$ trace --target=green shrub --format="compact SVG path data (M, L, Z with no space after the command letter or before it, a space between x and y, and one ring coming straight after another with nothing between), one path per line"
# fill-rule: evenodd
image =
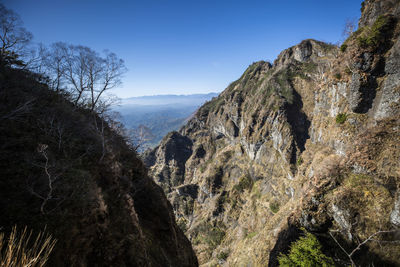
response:
M338 115L337 113L336 119L336 123L341 124L343 124L347 119L347 114L345 113L339 113Z
M213 97L211 100L206 102L199 110L199 115L204 116L206 116L209 112L213 112L215 111L224 104L224 100L225 101L223 97Z
M279 211L280 207L279 203L277 201L273 201L269 203L269 206L271 210L273 213L277 213Z
M343 43L340 47L340 51L343 52L345 52L348 46L346 43Z
M186 232L187 228L186 221L184 218L181 218L177 220L177 224L180 229L184 232Z
M232 198L230 199L229 200L229 204L231 205L231 209L235 209L238 205L238 201L237 198Z
M241 177L238 184L234 185L233 190L240 192L242 192L246 189L251 189L253 185L253 180L247 175Z
M208 234L205 239L206 243L213 249L217 247L222 241L225 235L225 232L221 229L217 227L214 227Z
M225 162L227 161L233 156L234 152L235 151L229 150L231 151L225 151L223 154L223 161Z
M202 167L201 165L199 169L201 173L205 173L204 172L206 168L206 166L202 165Z
M295 242L291 244L290 250L288 255L281 254L278 258L279 266L287 266L294 267L292 266L310 267L314 267L321 266L325 267L330 266L334 266L334 263L332 259L324 254L321 250L322 247L318 239L312 234L306 231L305 236L301 237Z
M257 232L251 232L247 234L246 238L250 239L257 235Z
M225 261L227 259L229 255L229 251L221 251L218 255L217 253L217 258L218 260L222 260Z
M391 30L392 20L389 16L386 16L380 15L371 27L365 27L362 29L362 33L357 37L358 45L364 48L375 48L381 43L385 41L387 32Z
M299 157L296 162L297 167L298 166L302 164L303 162L303 161L302 157Z
M311 73L315 71L317 69L318 65L316 63L310 62L305 62L301 64L300 71L305 71L303 72Z
M334 75L337 80L340 80L341 78L341 74L339 73L337 73Z
M275 77L276 82L279 86L276 90L278 91L280 95L286 99L289 103L293 103L293 99L294 97L292 88L289 81L293 78L294 74L289 70L285 70L287 71L280 71Z
M220 245L225 236L225 230L224 232L225 227L223 224L219 224L215 225L215 226L208 222L204 222L200 224L196 230L197 234L195 238L193 240L193 244L197 244L204 243L208 245L211 250L215 249L218 245Z

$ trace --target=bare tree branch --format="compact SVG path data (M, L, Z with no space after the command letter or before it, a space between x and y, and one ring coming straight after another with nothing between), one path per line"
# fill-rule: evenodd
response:
M360 250L362 246L371 241L384 242L386 241L378 240L374 239L376 236L387 233L394 233L398 231L396 230L379 230L371 235L367 238L358 244L351 252L347 252L343 247L333 235L332 232L340 232L338 231L329 231L329 233L332 238L335 242L341 249L346 255L349 259L351 263L351 266L356 266L356 265L352 258L355 253L359 250ZM387 241L390 242L397 242L395 241Z
M54 44L44 53L42 53L46 73L49 73L52 88L57 91L64 88L71 93L72 101L77 105L81 105L89 108L93 111L100 112L104 110L105 104L109 101L101 101L105 93L121 84L121 79L126 70L123 60L120 59L113 53L106 51L104 56L87 47L78 45L68 45L60 42Z
M33 164L34 165L42 168L44 171L46 177L48 190L46 194L41 194L37 192L33 189L33 186L28 186L28 191L33 195L37 197L42 200L42 204L41 205L40 210L42 214L46 214L47 213L45 209L48 202L49 201L55 199L57 199L53 197L53 192L54 188L53 184L59 177L58 175L52 174L50 170L49 159L48 155L46 151L48 147L48 145L44 144L39 144L37 148L37 152L45 159L45 161L43 165Z
M350 18L346 19L345 25L342 34L342 36L347 39L355 30L357 26L356 21L355 19L348 19Z
M4 5L0 3L0 61L6 64L11 64L22 65L22 62L17 58L24 53L24 51L30 42L32 38L32 34L22 27L22 22L18 15L11 10L7 9Z
M2 120L9 119L13 119L30 111L32 104L35 100L36 99L30 99L24 103L18 106L18 107L11 111L7 114L3 115L0 119Z

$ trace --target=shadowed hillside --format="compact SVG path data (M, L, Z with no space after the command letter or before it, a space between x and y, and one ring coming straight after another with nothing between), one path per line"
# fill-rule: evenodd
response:
M190 243L176 224L170 204L159 187L147 176L145 168L134 150L127 144L127 140L119 134L123 129L105 116L101 118L89 109L81 108L67 100L66 95L50 90L45 83L38 82L43 78L30 72L15 69L2 65L0 71L0 225L3 232L10 232L13 226L27 226L36 231L46 228L58 240L49 260L49 266L197 266L197 261Z

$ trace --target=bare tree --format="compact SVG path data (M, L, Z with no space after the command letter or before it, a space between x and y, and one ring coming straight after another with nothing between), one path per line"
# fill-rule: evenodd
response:
M52 89L56 91L60 91L65 83L66 65L67 47L66 43L58 42L53 44L48 48L41 46L39 49L39 54L41 59L41 63L40 68L38 72L49 77L49 85Z
M96 104L96 108L95 109L97 114L98 114L104 118L104 117L107 112L107 116L109 116L113 117L113 112L110 111L110 107L113 106L115 106L119 104L121 100L117 96L113 94L107 93L108 94L103 94L99 99Z
M44 75L43 70L44 72L43 64L42 55L46 47L42 44L35 44L33 45L27 45L25 49L24 50L23 54L19 55L18 56L22 64L17 66L18 67L29 71L35 74L39 74L34 77L40 82L47 82L47 77Z
M87 65L88 57L90 53L90 49L80 46L67 46L66 43L63 51L65 56L65 77L69 85L69 90L72 94L74 98L74 103L78 104L84 96L84 94L87 90L89 81L88 82Z
M20 17L13 11L0 4L0 62L7 65L26 66L27 64L20 60L21 57L39 73L48 77L50 87L57 91L65 89L71 94L73 103L88 107L91 110L96 112L99 107L102 111L107 105L107 101L103 101L102 98L106 92L120 85L122 76L126 71L125 65L123 60L118 58L114 53L107 51L102 55L88 47L77 45L70 45L60 42L54 44L47 49L42 46L35 50L29 50L28 46L32 38L32 34L24 28Z
M125 70L124 62L120 59L117 58L115 54L107 52L105 57L101 57L98 53L87 47L81 46L70 46L64 51L68 52L65 54L66 64L66 78L74 92L75 98L74 100L75 104L82 104L88 106L91 110L104 109L104 104L101 100L102 95L107 91L121 84L121 78ZM99 105L101 101L103 105Z
M71 94L73 102L78 105L83 105L98 113L102 113L110 103L102 99L105 93L121 84L121 79L126 70L123 60L120 59L113 53L106 51L104 56L89 48L84 46L69 45L60 42L52 45L43 56L44 65L47 73L50 77L52 88L56 90L64 88Z
M16 13L11 10L7 9L3 4L0 4L0 58L3 64L18 65L23 65L22 61L17 58L24 54L24 51L30 42L32 38L32 34L23 27L22 26L23 24L20 18Z
M356 27L356 23L355 19L347 19L345 23L344 30L343 28L342 36L346 39L354 32L357 26Z
M94 110L98 105L100 99L103 94L107 91L121 85L121 76L125 73L126 69L123 60L118 58L115 54L107 51L105 51L105 58L98 58L96 57L94 61L89 61L89 73L91 77L89 87L91 95L91 109Z
M137 150L141 147L148 141L152 140L154 137L154 136L151 131L147 126L143 125L139 125L138 127L131 132L131 134L133 141L133 147Z

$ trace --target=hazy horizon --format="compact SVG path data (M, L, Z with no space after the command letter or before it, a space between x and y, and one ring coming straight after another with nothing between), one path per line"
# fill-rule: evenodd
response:
M121 99L138 98L145 97L149 97L166 96L186 96L203 95L215 94L219 94L222 92L210 92L206 93L196 93L184 94L186 93L178 94L172 94L168 93L162 94L142 95L135 96L129 97L121 97Z

